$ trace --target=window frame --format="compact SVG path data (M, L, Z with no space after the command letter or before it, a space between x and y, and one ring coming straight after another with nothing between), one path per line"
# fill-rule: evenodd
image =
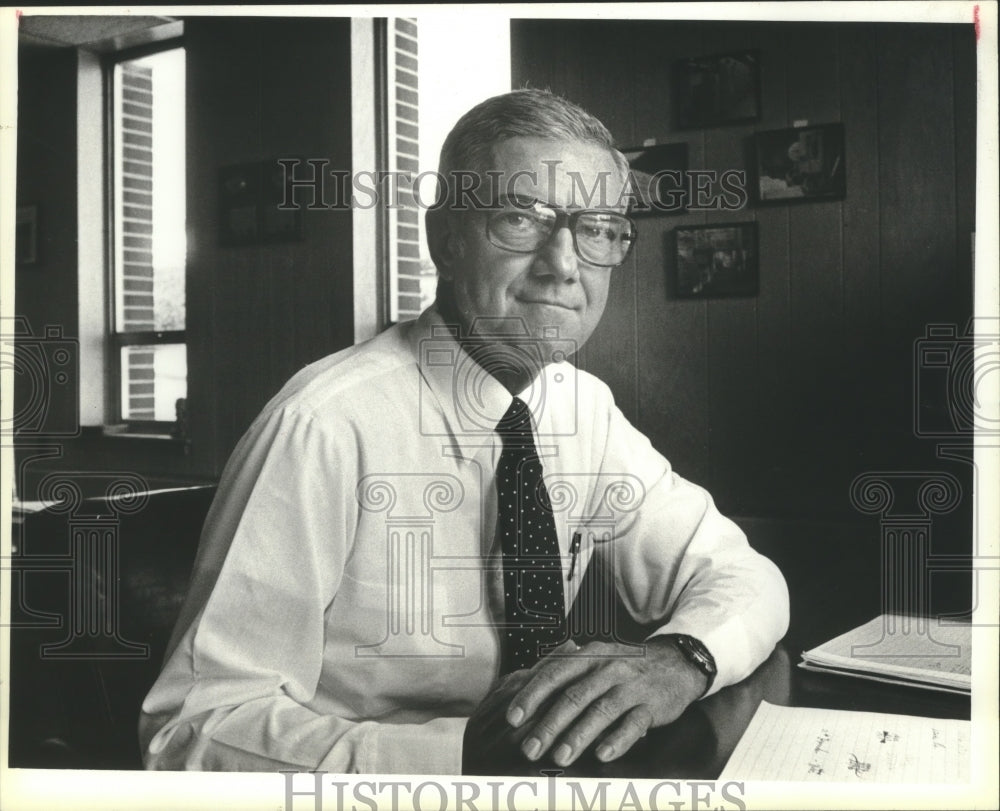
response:
M390 171L389 115L390 93L391 87L388 67L389 37L389 17L377 17L373 19L374 59L374 102L373 109L375 133L375 168L378 173ZM392 309L390 298L395 292L392 288L392 223L390 213L383 204L375 206L377 272L376 292L377 298L377 326L379 333L395 324L391 317Z
M419 18L399 15L378 18L376 30L376 53L378 76L378 96L376 106L377 123L380 135L378 161L378 171L389 173L400 171L398 139L398 113L396 108L399 103L396 74L399 68L395 61L399 48L395 40L401 33L405 38L411 35L400 31L396 24L398 19L416 27L418 32L414 40L419 41ZM382 286L380 293L380 305L382 309L382 323L387 327L399 323L401 319L400 261L420 262L421 255L403 257L400 253L400 245L402 241L401 229L407 227L419 229L423 227L423 213L416 207L417 225L400 223L399 208L411 210L405 205L394 208L380 205L380 235L379 250ZM420 95L416 103L417 119L411 126L420 127ZM402 320L409 320L417 316L410 310ZM415 52L412 58L419 63L419 53ZM422 92L418 85L416 93ZM419 167L413 176L419 173Z
M508 31L489 52L489 58L498 57L496 72L486 71L486 81L459 82L458 102L438 100L434 92L452 76L452 64L440 58L442 48L452 41L451 31L436 17L418 15L407 9L375 20L375 74L377 78L375 113L378 130L378 170L396 178L396 172L409 172L411 179L439 169L436 160L447 131L458 117L487 96L511 90L511 45ZM381 219L378 226L379 306L384 327L417 317L436 297L434 287L440 280L426 241L425 220L427 201L420 198L429 191L426 185L410 191L402 184L396 188L392 207L379 206ZM482 49L481 43L469 47L470 54L478 54ZM413 41L413 50L400 44L400 39Z
M116 154L115 131L115 69L120 63L179 48L186 49L185 37L182 35L101 54L101 64L104 101L104 163L103 172L105 208L104 217L106 223L104 253L106 291L104 320L106 397L108 422L128 434L181 437L178 432L182 429L176 420L170 421L126 419L123 413L121 389L123 377L122 362L122 348L135 345L148 345L183 344L187 354L188 346L186 323L184 330L118 331L116 313L117 269L115 248L118 232L115 198L115 164ZM187 295L187 286L185 282L185 299ZM185 275L188 263L185 258Z

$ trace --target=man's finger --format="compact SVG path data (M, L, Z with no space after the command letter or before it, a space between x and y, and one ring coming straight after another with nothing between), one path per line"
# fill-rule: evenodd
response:
M611 733L604 737L595 752L598 759L606 762L619 757L629 750L640 738L644 736L652 724L653 716L650 708L646 705L639 705L629 710L623 717Z
M473 738L475 748L482 752L488 752L498 747L517 747L523 738L528 729L520 730L512 730L505 717L507 707L510 699L527 679L529 670L512 672L501 678L494 685L490 693L479 706L469 722L475 731Z
M534 760L542 756L566 730L570 729L608 689L608 682L600 677L600 673L592 673L570 683L554 698L550 706L541 713L538 721L531 723L531 731L522 744L522 750L528 758ZM602 708L615 714L607 718L594 734L604 729L623 712L624 707L616 712L607 704Z
M580 646L572 639L567 639L552 650L547 656L554 656L563 655L580 650Z
M567 684L580 676L592 665L586 657L563 656L543 658L531 671L531 676L511 701L506 715L508 723L517 727L529 720L549 699L552 695L561 691Z
M539 738L546 749L552 746L553 758L557 765L566 766L573 762L599 735L612 726L633 707L635 702L627 687L619 684L607 690L607 681L596 677L586 680L587 690L580 688L580 682L571 685L536 726L532 734Z

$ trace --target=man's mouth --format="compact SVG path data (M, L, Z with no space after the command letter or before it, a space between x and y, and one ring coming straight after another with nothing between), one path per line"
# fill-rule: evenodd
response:
M554 300L542 299L521 299L522 303L549 306L569 310L576 310L577 308L570 304L563 302Z

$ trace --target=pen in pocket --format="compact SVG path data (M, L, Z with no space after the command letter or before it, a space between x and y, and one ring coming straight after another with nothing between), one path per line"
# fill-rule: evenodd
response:
M571 559L570 566L567 576L567 581L572 580L579 555L582 541L582 536L580 530L573 533L570 550Z

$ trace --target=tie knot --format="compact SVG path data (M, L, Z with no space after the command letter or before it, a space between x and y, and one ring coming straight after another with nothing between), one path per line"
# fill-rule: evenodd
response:
M526 403L519 398L514 397L511 404L499 422L496 429L503 440L531 438L531 430L530 411Z

